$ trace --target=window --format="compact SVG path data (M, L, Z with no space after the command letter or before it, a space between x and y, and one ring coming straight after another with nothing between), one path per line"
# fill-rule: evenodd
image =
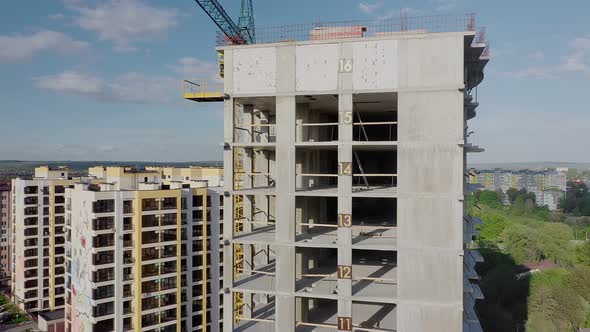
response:
M123 203L123 213L127 214L128 213L133 213L133 204L132 200L125 200Z
M194 195L193 198L193 207L202 207L203 205L203 196L199 195Z
M96 213L103 213L114 212L114 206L115 208L114 200L112 199L109 199L105 200L98 200L95 202L93 202L93 212Z

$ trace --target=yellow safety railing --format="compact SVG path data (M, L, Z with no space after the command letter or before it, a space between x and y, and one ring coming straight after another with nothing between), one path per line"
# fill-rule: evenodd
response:
M225 95L223 91L224 87L223 83L209 83L205 80L198 80L197 82L186 80L182 80L182 92L183 98L198 101L223 101Z

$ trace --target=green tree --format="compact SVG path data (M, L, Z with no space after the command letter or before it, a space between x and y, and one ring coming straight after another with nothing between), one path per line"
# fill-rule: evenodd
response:
M590 303L590 267L586 266L576 268L571 271L567 278L567 285L585 300L585 301Z
M584 266L590 266L590 242L585 242L584 244L576 246L574 252L575 252L576 262Z
M516 199L520 192L520 191L514 188L509 188L506 192L506 194L508 197L511 204L515 202Z
M583 323L585 316L584 305L580 296L579 297L573 289L556 286L542 286L532 290L528 302L529 306L529 320L527 323L527 330L534 331L577 331L577 328Z
M507 252L511 254L517 263L534 262L541 261L544 257L543 252L543 244L541 238L536 230L528 226L520 224L512 224L503 231L501 238Z
M544 259L551 259L555 262L563 266L569 266L573 264L575 260L574 249L573 251L571 242L574 238L572 227L564 224L546 222L541 224L538 229L538 233L540 237L541 246L543 253Z
M525 214L525 203L526 201L523 195L518 195L513 204L511 209L513 214L520 216L521 215Z
M489 214L480 214L479 217L484 221L482 225L478 225L478 235L477 239L479 244L484 247L493 246L497 243L502 233L506 227L507 223L506 219L502 216L498 214Z
M498 193L494 191L484 190L486 191L481 191L479 195L479 202L486 205L490 207L497 208L501 207L501 198L498 197Z

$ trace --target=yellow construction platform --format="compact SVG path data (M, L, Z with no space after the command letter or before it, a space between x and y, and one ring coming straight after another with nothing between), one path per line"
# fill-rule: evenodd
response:
M204 81L200 81L200 83L196 83L188 80L183 80L182 87L182 95L184 99L200 102L214 102L223 101L225 98L225 94L223 91L223 84L219 83L207 83Z

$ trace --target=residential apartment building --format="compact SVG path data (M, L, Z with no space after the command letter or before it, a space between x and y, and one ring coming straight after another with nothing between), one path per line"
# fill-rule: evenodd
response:
M560 171L554 170L537 171L525 170L514 171L497 169L493 170L477 170L471 169L469 173L469 184L481 185L482 189L495 191L500 190L505 193L510 189L524 190L535 194L536 200L536 204L540 206L546 206L551 210L557 210L559 202L565 195L566 189L566 174ZM506 205L510 202L506 199Z
M97 167L89 168L89 177L69 180L67 169L36 168L33 180L16 179L12 182L15 189L15 260L12 284L15 301L24 309L33 312L43 312L45 316L54 318L65 317L65 321L56 324L70 331L219 331L221 277L220 230L223 215L223 198L220 187L207 187L209 179L163 180L161 172L153 170L141 170L130 167Z
M224 331L482 331L473 307L476 299L482 298L474 266L482 257L470 248L478 219L465 215L466 153L482 151L467 142L467 120L473 118L478 104L471 92L483 80L483 68L487 62L486 45L481 34L476 36L474 17L468 17L462 26L443 31L430 31L431 26L446 27L453 23L429 22L411 31L395 31L396 22L352 26L346 22L278 30L276 34L257 32L258 43L250 45L222 45L217 49L223 62L224 92L216 93L201 90L196 86L185 89L184 98L199 101L224 101L224 163L226 191L224 233ZM291 31L301 32L304 36L290 36Z
M11 257L11 233L12 215L11 208L12 206L11 183L0 183L0 282L10 285Z
M219 331L220 285L220 217L223 196L220 190L213 187L192 188L186 184L171 184L169 189L162 189L162 183L143 183L135 190L113 190L111 183L95 184L76 184L74 188L66 190L68 206L67 225L68 248L66 282L66 331Z
M209 187L223 186L223 167L214 167L192 166L187 168L165 167L151 167L147 166L145 170L152 170L160 172L163 180L168 181L206 181L206 185Z
M21 308L30 312L59 310L64 307L65 285L64 281L65 245L65 188L74 184L75 180L68 179L68 168L37 167L33 179L12 179L13 194L12 229L12 264L11 287L13 299Z

